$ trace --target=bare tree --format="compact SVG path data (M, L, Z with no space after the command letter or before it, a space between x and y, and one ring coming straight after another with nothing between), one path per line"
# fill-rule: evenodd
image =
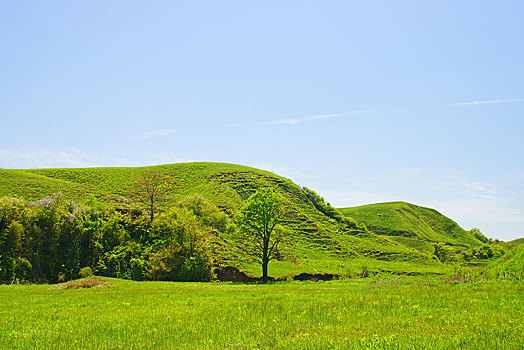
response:
M131 191L132 198L143 204L148 209L150 218L150 225L153 221L156 213L160 204L165 201L167 194L172 190L172 180L154 169L146 169L141 173L139 178L134 181Z

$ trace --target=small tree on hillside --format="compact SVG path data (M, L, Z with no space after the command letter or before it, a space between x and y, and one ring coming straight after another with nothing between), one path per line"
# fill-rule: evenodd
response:
M150 224L152 223L159 206L166 198L172 187L171 179L165 176L156 170L152 169L146 169L141 173L139 178L133 183L133 187L131 190L131 196L137 201L145 205L149 212Z
M444 262L450 260L452 256L452 253L449 247L447 246L442 242L439 242L434 244L434 248L433 255L438 258L439 261Z
M489 238L488 238L477 228L473 228L468 232L472 235L479 240L484 243L489 243Z
M262 188L250 197L243 207L238 219L240 229L246 239L248 247L248 253L257 259L262 264L263 275L262 277L263 283L267 283L268 277L268 265L269 261L275 258L278 251L279 245L282 240L282 231L278 226L282 219L284 214L282 202L280 195L269 188Z

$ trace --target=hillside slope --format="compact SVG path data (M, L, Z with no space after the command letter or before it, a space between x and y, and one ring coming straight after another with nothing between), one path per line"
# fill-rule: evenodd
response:
M513 248L509 250L506 254L488 264L488 269L492 275L497 277L518 279L520 280L524 279L524 245L520 244L516 244Z
M217 163L183 163L142 168L98 168L7 170L0 170L0 195L9 196L17 195L30 201L50 196L54 193L62 192L65 198L82 203L102 202L111 207L128 207L133 205L126 195L144 169L155 169L174 182L166 207L190 196L199 195L212 202L233 218L246 199L260 187L270 187L283 195L288 214L283 225L288 234L280 261L271 262L270 273L276 276L284 276L302 272L354 273L365 266L372 272L391 271L398 273L411 272L415 273L438 272L443 268L435 264L430 255L415 249L404 243L363 231L328 217L315 208L302 189L289 180L266 171L238 165ZM238 266L252 274L259 274L259 266L245 259L235 248L216 249L217 259L223 263ZM232 245L235 237L222 237L222 246L227 242Z
M520 238L510 241L509 242L509 243L518 244L524 244L524 238Z
M419 206L404 202L389 202L339 209L343 214L351 217L358 221L363 223L372 231L377 234L386 236L395 241L425 252L433 251L433 242L443 242L449 245L460 247L474 247L479 246L483 243L460 227L457 223L433 209Z

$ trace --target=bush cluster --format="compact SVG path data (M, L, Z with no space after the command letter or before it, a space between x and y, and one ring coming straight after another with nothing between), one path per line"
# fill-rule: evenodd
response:
M62 195L58 194L32 203L16 198L0 197L0 283L28 282L47 283L61 282L94 274L104 276L140 280L205 281L211 278L211 263L208 240L211 234L236 229L230 219L215 206L200 197L191 197L157 215L154 222L149 221L148 213L137 209L94 209L66 201Z
M433 254L435 258L442 262L450 261L467 262L474 260L482 260L494 258L498 258L504 255L505 253L504 247L500 245L500 242L491 241L477 248L475 248L456 250L456 247L449 246L442 242L435 243Z
M332 206L331 204L326 202L323 197L319 195L314 191L306 187L302 187L302 191L315 208L330 218L335 220L345 226L351 229L358 229L363 231L367 231L366 226L360 223L357 223L353 218L345 216L337 209Z
M315 192L306 187L302 187L303 192L309 200L315 207L318 210L327 216L338 221L342 220L343 215L335 208L328 203L325 202L324 198L319 195Z

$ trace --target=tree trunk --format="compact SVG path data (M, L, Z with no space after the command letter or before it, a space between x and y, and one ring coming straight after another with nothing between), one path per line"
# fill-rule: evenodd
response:
M153 222L154 218L154 205L152 202L150 205L150 220L149 224L150 226Z
M268 259L264 258L263 261L262 266L263 272L262 281L264 284L267 283L268 279Z
M268 280L268 273L269 253L269 238L267 234L264 238L263 243L262 268L263 270L262 282L265 284Z

